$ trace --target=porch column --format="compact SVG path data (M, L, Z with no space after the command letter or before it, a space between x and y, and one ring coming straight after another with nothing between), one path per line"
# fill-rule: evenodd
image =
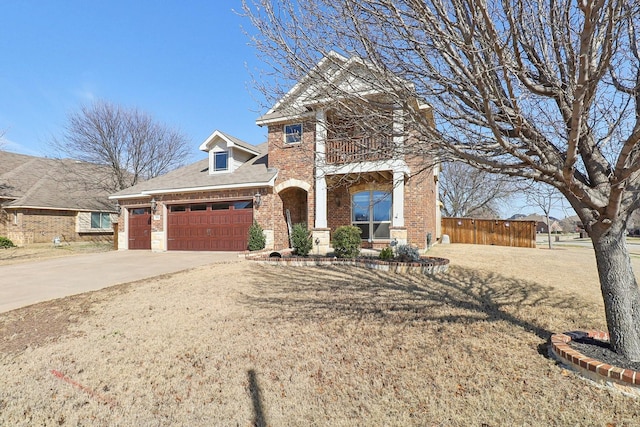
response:
M393 171L393 192L392 203L393 205L392 210L393 214L392 225L394 227L404 227L404 173L401 171Z
M325 143L327 135L326 122L326 114L323 109L319 109L316 113L316 139L315 172L315 219L314 228L327 228L327 188L324 170L325 158Z

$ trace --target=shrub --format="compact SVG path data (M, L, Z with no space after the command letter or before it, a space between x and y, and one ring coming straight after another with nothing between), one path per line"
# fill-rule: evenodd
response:
M292 232L292 239L293 253L300 256L305 257L309 254L313 246L312 237L310 232L307 228L306 223L298 223L293 225Z
M333 240L332 242L335 254L339 258L356 258L360 252L361 242L361 229L355 226L341 226L336 229L333 235Z
M262 227L255 220L249 229L248 248L251 251L261 250L265 248L266 244L266 238L263 231Z
M415 262L420 260L420 256L417 248L415 248L410 245L406 244L396 246L396 256L399 261L408 262Z
M379 258L382 260L389 260L393 258L393 249L390 247L385 247L380 251Z
M15 244L8 238L0 236L0 248L8 248L15 247Z

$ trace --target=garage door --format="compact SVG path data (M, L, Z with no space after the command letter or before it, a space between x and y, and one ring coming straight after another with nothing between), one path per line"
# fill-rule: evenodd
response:
M186 205L171 205L168 210L167 245L168 250L205 251L242 251L247 249L248 241L248 232L253 220L253 210L251 201L237 201L235 202L194 204Z
M129 210L129 215L128 238L129 242L128 247L130 249L151 249L151 215L150 208L138 208Z

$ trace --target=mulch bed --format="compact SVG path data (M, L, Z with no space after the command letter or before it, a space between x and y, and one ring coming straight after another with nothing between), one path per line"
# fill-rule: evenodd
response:
M591 337L585 336L583 337L574 337L568 344L569 346L586 356L619 368L635 370L636 371L640 371L640 362L633 362L614 352L611 348L609 343L605 341L597 340Z

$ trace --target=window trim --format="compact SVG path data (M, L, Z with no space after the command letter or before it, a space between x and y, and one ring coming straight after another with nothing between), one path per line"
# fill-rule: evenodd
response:
M222 172L229 171L229 166L230 154L228 150L223 150L225 151L217 151L213 152L212 167L213 171L216 172ZM226 159L224 168L218 168L217 165L218 155L225 155Z
M111 218L111 214L107 212L90 212L89 220L90 230L112 231L113 229ZM99 227L94 227L94 216L98 216Z
M376 238L374 234L376 230L374 226L382 224L389 224L389 230L391 226L393 215L393 193L385 190L374 189L372 190L365 190L356 192L351 195L351 225L357 226L368 225L368 231L369 235L368 238L364 238L361 240L370 242L377 241L386 241L391 239L390 232L388 237L380 237ZM368 219L365 221L357 221L354 217L354 199L357 194L367 193L369 202L368 209ZM384 193L382 200L388 198L390 202L389 213L389 219L387 220L376 221L374 213L375 206L374 195L376 193Z
M303 127L303 123L293 123L289 124L285 124L283 127L283 133L284 143L287 145L291 145L298 144L302 143L304 130ZM294 127L299 127L299 131L290 130ZM295 137L293 136L297 136L295 139L290 141L290 137Z

